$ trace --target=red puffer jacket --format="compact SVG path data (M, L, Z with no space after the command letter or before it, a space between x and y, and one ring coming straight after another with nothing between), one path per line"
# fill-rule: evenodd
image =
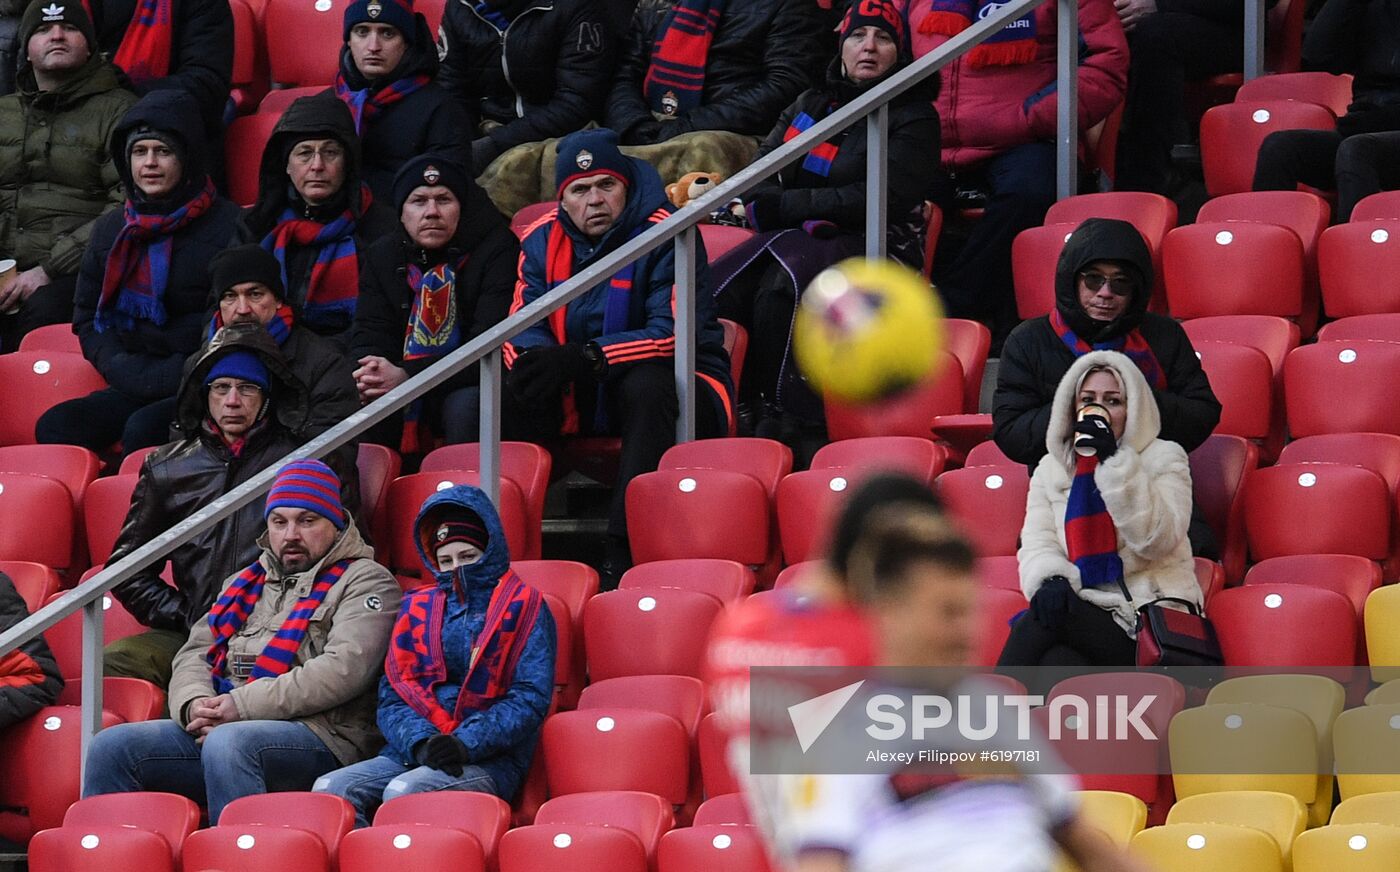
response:
M936 104L942 122L942 162L948 170L964 169L1027 142L1053 139L1056 129L1056 71L1057 7L1053 0L1035 9L1037 52L1033 62L1014 66L971 67L965 55L942 70L942 88ZM1129 61L1127 42L1111 0L1079 0L1080 59L1079 123L1082 132L1105 118L1124 99ZM951 38L945 35L920 33L918 28L933 0L898 0L909 24L915 57L922 57Z

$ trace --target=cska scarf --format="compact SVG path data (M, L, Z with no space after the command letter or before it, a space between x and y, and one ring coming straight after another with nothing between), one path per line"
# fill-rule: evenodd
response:
M508 569L493 592L486 613L484 626L473 645L469 666L453 711L447 711L437 700L435 689L447 680L446 662L442 649L442 629L447 593L436 586L417 589L405 595L392 635L385 663L385 676L392 689L412 708L445 734L453 732L467 714L485 709L509 690L517 665L544 601L541 594Z
M800 168L824 178L828 178L833 163L839 153L839 147L835 142L829 141L816 146L805 156ZM793 119L784 134L783 141L787 142L804 132L817 121L805 112L799 112ZM844 138L844 132L838 136Z
M173 0L137 0L134 13L112 62L123 70L136 86L140 86L170 74L173 34Z
M350 109L357 135L362 135L366 126L372 123L382 111L425 87L432 80L429 76L420 74L399 79L371 95L372 88L368 87L358 90L350 90L343 70L338 72L334 82L334 92Z
M1117 351L1129 357L1137 366L1151 387L1156 390L1165 390L1167 386L1166 376L1148 343L1137 328L1123 336L1091 345L1076 335L1065 321L1058 309L1053 309L1050 316L1052 328L1077 358L1092 351L1101 350Z
M294 320L294 314L289 304L281 303L269 322L264 328L274 340L280 349L290 335ZM206 342L212 339L218 331L225 326L221 312L216 309L206 337Z
M455 264L444 262L425 272L415 262L408 265L407 278L413 297L407 325L402 358L404 362L438 357L458 347L462 337L456 306L455 274L466 264L468 258L464 256ZM404 453L418 453L421 441L419 429L424 402L421 398L410 403L405 409L400 451Z
M1064 522L1067 557L1079 569L1082 587L1099 588L1109 584L1123 584L1124 570L1122 561L1117 551L1117 535L1116 528L1094 479L1094 473L1099 463L1097 456L1076 456L1076 470L1068 496Z
M1007 24L969 52L969 63L975 68L994 66L1011 66L1029 63L1035 59L1037 44L1036 10L1032 9L1021 17ZM929 11L919 23L918 32L927 35L937 34L954 36L981 20L996 13L1002 5L996 0L931 0Z
M357 217L354 208L348 208L328 224L300 217L290 207L283 212L273 230L259 244L273 254L281 264L284 287L292 291L287 271L288 245L316 248L317 252L310 274L306 299L303 305L303 320L312 328L325 324L339 324L354 315L359 291L359 267L357 247L354 236L357 228ZM373 198L368 186L362 184L359 214L363 214L371 205ZM334 314L345 318L330 318Z
M704 84L706 60L713 37L728 0L678 0L653 47L652 56L643 84L643 94L652 111L667 116L677 116L694 108L700 104Z
M226 676L229 641L243 626L255 607L265 585L267 571L256 561L241 572L217 600L207 618L214 640L206 655L210 667L213 686L216 693L227 693L235 687ZM308 629L311 618L330 590L342 577L352 560L346 559L333 564L318 575L309 594L299 600L255 661L248 680L282 675L290 669Z
M163 300L168 285L174 234L197 219L208 210L214 201L215 191L212 181L206 179L203 189L191 200L168 214L145 214L138 212L129 198L124 205L125 224L117 235L107 259L95 317L95 328L99 333L111 329L130 330L138 319L164 326L166 315Z

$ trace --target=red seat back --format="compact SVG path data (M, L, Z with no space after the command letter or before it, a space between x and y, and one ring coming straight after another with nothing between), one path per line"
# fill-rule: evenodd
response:
M226 130L224 149L229 199L241 206L250 206L257 200L259 169L265 147L280 117L280 112L260 112L251 115L235 118Z
M1010 621L1029 606L1020 590L1015 591L985 587L978 591L978 611L981 626L977 651L972 665L991 667L996 665L1010 631Z
M748 241L755 235L754 231L744 228L713 224L698 224L708 261L712 263L738 246Z
M702 717L706 711L706 693L704 684L696 677L676 675L632 675L596 681L586 687L578 702L578 711L597 709L630 708L661 713L671 716L683 725L692 739L697 735Z
M875 436L903 435L928 438L935 418L941 415L955 415L964 413L965 381L962 366L957 357L946 349L937 354L929 376L922 382L888 398L868 403L850 403L828 395L823 397L829 437L836 440Z
M979 322L966 319L949 318L944 320L944 346L958 361L964 377L963 412L976 413L979 407L983 380L991 343L991 334L989 329Z
M343 40L343 19L349 0L332 0L310 4L293 0L270 0L264 12L265 32L272 82L294 86L331 85L337 72Z
M46 707L0 733L0 796L0 837L25 845L35 832L60 826L67 809L80 798L80 709L76 706L56 705ZM120 723L119 717L104 711L101 722L104 728Z
M1016 235L1012 247L1012 264L1017 311L1020 318L1027 319L1049 314L1055 308L1055 275L1060 253L1078 223L1061 223L1029 228Z
M1335 75L1324 72L1280 72L1258 77L1242 84L1236 94L1235 100L1242 103L1281 100L1290 100L1311 103L1327 108L1338 118L1346 113L1352 99L1352 74Z
M91 562L98 564L105 563L112 553L130 508L132 498L139 476L135 473L102 478L93 482L87 490L84 508L84 525L88 551Z
M1400 312L1391 312L1345 317L1328 323L1319 330L1317 337L1319 342L1373 340L1377 341L1400 342Z
M46 353L57 352L82 354L81 344L70 323L61 323L38 327L26 333L20 342L17 350L23 352Z
M744 826L753 824L751 813L742 793L738 791L715 795L711 795L697 810L693 822L695 827L733 825Z
M1279 465L1254 471L1245 492L1245 508L1250 554L1257 560L1292 554L1353 554L1373 560L1383 560L1390 554L1392 495L1382 478L1370 470L1348 465L1311 463Z
M317 837L325 847L332 866L335 864L340 842L354 827L354 809L345 799L330 794L291 791L245 796L234 800L226 805L219 817L218 826L222 828L261 825L295 828L306 831Z
M829 534L847 494L872 474L869 469L860 467L808 469L788 475L780 484L778 494L778 513L782 550L785 563L792 564L821 557Z
M817 450L811 461L811 469L848 468L864 468L905 473L929 485L943 472L947 462L947 449L925 438L910 436L874 436L834 441Z
M1333 554L1299 554L1275 557L1260 561L1250 568L1245 578L1245 585L1267 584L1271 585L1298 584L1328 590L1341 594L1351 603L1359 620L1363 614L1366 598L1383 583L1381 569L1374 561L1355 555Z
M726 559L753 566L762 565L768 559L770 538L770 500L763 483L748 474L718 469L660 470L634 477L627 486L626 504L631 555L636 562L694 557Z
M670 832L662 838L659 855L659 872L767 872L769 866L766 853L757 826L695 826Z
M1228 582L1238 582L1244 575L1246 556L1245 516L1243 495L1246 481L1258 465L1258 448L1243 438L1221 434L1211 436L1189 456L1192 478L1194 500L1211 529L1220 548L1222 566Z
M1288 353L1300 344L1300 332L1297 324L1279 316L1257 315L1224 315L1196 318L1181 324L1193 344L1204 342L1222 342L1240 345L1259 350L1268 358L1275 378L1281 388L1283 367Z
M1400 219L1400 191L1383 191L1363 197L1353 209L1349 220L1355 222L1389 219Z
M495 868L496 852L501 838L510 827L510 806L502 799L487 793L462 791L440 791L429 793L407 794L390 800L381 805L375 814L373 824L375 828L386 827L392 828L413 825L428 825L459 830L473 837L484 855L488 868Z
M1291 101L1266 100L1234 103L1210 108L1201 119L1200 130L1201 153L1207 191L1212 196L1251 190L1260 145L1270 133L1281 130L1300 129L1330 130L1335 128L1336 119L1330 110L1316 104Z
M1347 667L1355 665L1358 621L1353 605L1342 595L1333 591L1292 584L1252 584L1223 591L1213 600L1210 617L1217 631L1226 666L1293 667Z
M792 471L793 458L791 449L786 445L773 439L738 437L696 440L678 444L666 450L657 468L663 470L698 469L719 469L748 474L760 482L771 499L775 499L779 481Z
M1214 432L1259 440L1269 437L1274 420L1274 384L1273 369L1267 356L1257 349L1223 342L1202 341L1193 343L1212 390L1222 406L1221 416Z
M199 827L200 809L191 799L175 794L150 791L99 795L80 800L69 807L63 818L63 826L67 828L101 826L129 827L156 834L162 838L176 862L180 859L186 839Z
M266 114L281 115L297 99L318 94L326 90L326 85L317 84L308 86L281 88L269 91L262 99L258 105L257 114Z
M378 826L358 830L347 835L342 843L338 866L339 872L383 872L390 869L429 870L458 870L462 872L484 872L488 869L481 846L473 836L456 828L418 824ZM432 795L442 796L446 791Z
M541 550L540 529L543 519L545 495L550 480L552 459L548 451L534 443L506 441L500 445L500 472L503 477L512 481L518 486L524 499L527 538L520 550L525 559L539 559ZM419 472L433 472L455 470L480 470L480 443L447 445L433 450L423 460Z
M501 872L559 872L566 869L572 872L648 872L648 863L644 847L633 834L615 828L585 825L552 826L535 825L517 828L507 833L502 842L500 854Z
M1329 316L1336 317L1400 312L1400 290L1391 287L1389 282L1376 282L1376 275L1389 275L1400 268L1400 218L1395 219L1354 222L1330 227L1322 234L1318 252L1318 266L1323 299Z
M981 556L1015 555L1025 516L1029 477L1023 465L979 467L947 471L938 477L935 490Z
M675 815L669 804L660 796L645 792L621 790L608 790L558 796L545 802L535 816L535 824L550 826L586 824L614 828L633 834L642 844L649 859L654 856L663 835L675 826Z
M690 761L688 738L684 727L672 717L654 712L616 708L555 713L545 721L541 745L551 797L583 792L604 790L636 791L655 794L673 805L683 804L687 796ZM639 748L646 748L646 754L636 753Z
M40 563L62 571L72 566L74 523L74 506L68 488L58 481L36 475L0 472L0 519L0 560L14 560Z
M171 872L178 868L164 839L154 833L139 829L113 825L52 828L37 834L29 846L28 867L33 872L69 872L73 870L101 868L107 872Z
M707 594L677 589L618 590L600 594L590 599L584 613L584 635L590 679L594 681L627 675L668 674L698 677L710 627L722 608L720 602Z
M1323 433L1358 432L1400 433L1400 405L1392 401L1391 387L1400 383L1400 343L1373 341L1327 341L1301 347L1290 353L1285 364L1285 398L1289 431L1295 438Z
M16 352L0 356L0 408L5 410L0 417L0 446L35 444L35 425L44 412L65 401L83 397L107 387L105 380L81 354L57 352Z
M718 714L712 712L702 719L698 733L698 746L704 795L711 798L740 791L740 785L729 765L726 750L727 737L720 723ZM694 823L701 823L700 812L704 810L707 800L696 813Z
M50 567L29 561L0 561L0 571L10 579L30 613L37 611L49 597L57 593L60 585L59 575Z
M1293 230L1275 225L1238 222L1196 223L1169 232L1164 248L1163 261L1167 298L1172 316L1182 319L1216 315L1256 314L1296 318L1301 316L1305 270L1303 245ZM1230 281L1221 282L1220 275L1229 275Z
M187 840L184 856L184 868L188 870L217 870L221 872L267 872L272 869L295 870L299 872L329 872L331 865L324 843L314 834L306 830L267 824L247 824L213 827L197 831Z
M633 566L625 572L619 585L620 589L649 590L660 588L677 588L707 593L723 603L737 602L754 591L756 574L749 567L733 561L704 558L653 561Z

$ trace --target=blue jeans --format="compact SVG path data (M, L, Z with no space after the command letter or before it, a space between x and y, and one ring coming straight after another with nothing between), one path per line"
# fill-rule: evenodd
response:
M367 827L373 814L381 804L402 795L446 790L479 792L496 794L494 781L481 767L466 765L461 776L456 776L425 766L408 766L381 755L326 774L317 779L312 789L317 792L331 793L345 798L356 808L356 827Z
M236 798L270 792L308 790L317 777L341 765L324 743L305 724L289 721L257 720L222 724L208 733L202 745L170 719L117 725L101 731L95 738L89 752L82 796L146 790L176 793L207 804L210 823L216 823L225 806Z

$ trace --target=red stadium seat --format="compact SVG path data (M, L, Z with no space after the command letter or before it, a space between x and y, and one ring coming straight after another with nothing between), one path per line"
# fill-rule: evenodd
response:
M445 10L447 0L418 0L414 5L415 11L423 14L427 22L430 31L436 38Z
M1380 562L1390 554L1392 495L1383 478L1369 470L1351 465L1311 463L1307 464L1282 464L1253 472L1245 492L1245 511L1250 551L1255 560L1295 554L1353 554Z
M225 132L224 149L229 198L241 206L249 206L257 200L259 169L264 149L280 117L280 112L259 112L252 115L235 118Z
M549 826L590 825L610 827L631 833L641 842L648 858L654 858L662 837L675 826L675 815L669 804L658 795L638 791L612 790L564 795L549 800L541 806L535 817L535 824Z
M752 816L742 792L732 792L713 796L702 803L696 813L693 823L695 827L732 825L737 826L747 826L753 824Z
M1301 347L1290 353L1285 365L1285 397L1289 431L1294 438L1323 433L1356 432L1400 433L1400 405L1392 402L1391 387L1400 383L1400 343L1373 341L1328 341Z
M524 497L528 523L527 530L533 536L523 548L529 559L539 559L541 545L538 533L543 518L545 494L549 484L552 467L552 458L548 451L534 443L505 441L500 444L500 472L506 478L515 482ZM432 451L421 461L420 472L435 472L455 470L480 470L480 443L447 445Z
M1181 324L1193 344L1206 341L1231 343L1257 349L1268 357L1272 369L1281 386L1283 369L1287 354L1300 344L1300 332L1297 324L1279 316L1259 315L1225 315L1194 318Z
M698 469L719 469L748 474L760 482L771 499L776 499L777 488L782 478L791 472L793 460L791 448L773 439L738 437L692 440L673 446L663 454L658 469L665 470Z
M728 763L725 747L726 737L717 714L711 713L702 718L698 735L698 747L704 796L715 797L740 791L740 786ZM701 823L698 810L694 823ZM699 809L704 810L705 803Z
M967 468L947 471L938 477L935 489L950 513L973 543L979 556L1015 555L1025 516L1029 477L1023 465L1008 466Z
M627 486L626 502L630 545L634 562L696 557L705 557L732 560L751 566L761 566L768 560L770 551L770 500L764 484L750 475L719 469L671 469L638 475Z
M976 413L979 407L983 380L991 343L991 334L989 329L979 322L966 319L947 318L944 322L944 347L957 358L964 376L963 412Z
M669 715L683 725L693 740L697 735L702 717L706 711L706 690L701 680L690 676L672 675L633 675L595 681L586 688L579 700L578 710L630 708Z
M1060 253L1078 222L1070 224L1049 224L1024 230L1015 237L1012 248L1012 265L1018 316L1024 320L1049 314L1055 306L1055 273Z
M1288 100L1312 103L1329 109L1335 116L1340 117L1346 113L1352 98L1352 78L1350 74L1335 75L1324 72L1282 72L1258 77L1242 84L1236 94L1236 102L1257 102L1267 100Z
M871 475L868 469L855 467L815 469L794 473L783 479L778 492L778 515L784 561L790 565L819 557L847 492Z
M75 513L75 520L81 520L87 489L97 477L101 463L92 451L79 446L55 445L20 445L0 447L0 473L16 473L37 475L62 483L69 493Z
M423 502L434 493L459 484L481 486L478 472L467 470L453 470L421 473L397 478L390 484L387 496L387 509L390 535L388 545L390 567L396 571L421 576L425 570L414 539L413 526ZM510 478L501 479L497 507L512 559L526 559L524 549L531 540L527 510L521 488Z
M644 848L633 834L615 828L585 825L555 826L536 825L520 827L509 832L502 840L500 855L500 872L647 872L649 865Z
M86 396L107 387L106 382L94 367L80 354L57 352L17 352L0 356L0 408L5 410L0 417L0 446L35 444L35 425L44 412L65 401Z
M193 871L216 870L220 872L267 872L272 869L291 870L298 872L329 872L332 868L325 845L316 835L306 830L267 824L247 824L213 827L197 831L187 839L184 856L184 869Z
M46 353L58 352L82 354L81 344L70 323L43 325L30 331L21 339L17 350L23 352Z
M749 335L747 330L741 325L731 320L723 318L717 318L723 332L722 344L730 359L730 373L735 396L739 395L741 380L749 342Z
M925 438L910 436L877 436L842 440L829 443L816 451L810 465L812 469L855 468L900 472L911 476L931 486L936 477L943 472L947 462L947 449Z
M97 479L88 488L83 512L86 541L89 558L94 565L105 563L112 553L128 513L139 476L135 474L119 475Z
M990 588L1013 591L1019 594L1021 590L1018 558L1014 555L997 555L977 558L976 571L983 585Z
M233 42L234 52L231 80L232 90L231 97L237 114L247 114L254 110L258 101L267 90L269 86L266 53L262 50L260 29L256 11L252 5L241 0L232 0L229 4L234 26Z
M684 726L668 715L631 709L613 708L556 713L545 720L541 743L550 796L605 790L639 791L659 795L674 806L684 803L687 797L690 767L689 741Z
M562 709L572 709L576 704L586 680L586 665L583 635L583 618L584 608L589 599L598 592L599 580L596 570L585 564L570 561L543 560L539 561L514 561L511 567L529 584L564 605L568 611L572 633L571 669L569 676L556 676L556 684L565 685L559 701Z
M1303 245L1294 231L1277 225L1236 222L1197 223L1177 228L1168 234L1162 254L1168 304L1172 315L1181 320L1216 315L1275 315L1292 319L1301 316L1305 270ZM1221 275L1231 276L1228 282L1219 281Z
M1319 342L1372 340L1394 342L1400 342L1400 312L1391 312L1345 317L1328 323L1319 330L1317 337Z
M996 665L1009 633L1011 620L1028 607L1027 601L1020 591L990 588L984 588L979 591L979 603L978 610L981 626L977 652L971 665L991 667Z
M463 791L441 791L430 793L408 794L384 802L375 813L373 824L374 828L419 825L457 829L473 837L484 855L488 870L496 868L496 854L500 840L509 828L511 817L510 806L503 800L488 793Z
M349 0L334 0L309 4L295 0L270 0L264 12L264 27L272 82L291 86L330 85L336 76L343 40L343 19Z
M991 413L978 413L976 414L942 415L934 417L931 429L935 438L948 449L950 465L964 459L967 453L978 445L990 439L994 427Z
M1283 433L1274 434L1272 428L1275 419L1273 371L1268 357L1262 352L1246 346L1220 342L1202 341L1193 343L1202 366L1222 407L1222 414L1214 432L1239 436L1268 443L1272 434L1277 436L1275 441L1281 445Z
M1342 595L1333 591L1293 584L1252 584L1223 591L1212 602L1210 617L1216 629L1226 666L1291 667L1349 667L1355 665L1358 621L1353 605Z
M0 561L0 572L9 577L23 600L28 611L32 613L38 610L48 598L58 592L60 580L56 572L50 567L37 563L25 561Z
M1208 608L1210 599L1225 587L1225 577L1223 568L1220 563L1201 557L1193 558L1196 577L1202 592L1203 604Z
M722 609L720 602L709 595L687 590L661 589L657 590L618 590L600 594L591 599L585 609L584 634L590 680L595 681L618 676L660 674L700 676L700 666L710 626Z
M69 490L59 481L34 475L0 472L0 519L0 560L30 561L53 567L61 573L73 566L74 526L74 508Z
M1323 299L1329 316L1338 317L1400 312L1400 292L1394 291L1387 283L1375 281L1376 275L1388 275L1400 266L1400 218L1395 219L1354 222L1329 227L1321 236L1318 253L1318 265Z
M377 826L358 830L347 835L342 843L339 860L339 872L381 872L395 868L414 870L453 870L457 872L486 872L487 867L482 848L474 837L460 829L422 824L410 824L394 826ZM432 795L439 798L449 792L443 791Z
M826 394L824 401L829 437L834 440L873 436L907 435L928 438L933 423L939 416L964 414L965 380L960 360L947 349L936 353L930 376L921 383L887 400L868 403L849 403Z
M575 641L581 630L573 621L567 606L557 598L549 594L544 594L543 598L549 609L555 625L556 641L556 651L554 673L554 710L560 710L574 706L578 696L573 693L574 679L583 669L578 653L579 647Z
M1400 436L1380 433L1336 433L1310 436L1295 440L1286 446L1279 459L1281 463L1335 463L1359 466L1373 471L1383 479L1393 496L1400 498ZM1400 516L1396 514L1396 529L1392 531L1392 553L1386 562L1384 573L1387 578L1400 577Z
M74 870L101 869L105 872L171 872L178 868L164 839L154 833L135 828L111 825L63 827L37 833L29 847L28 868L34 872L70 872Z
M982 466L1014 465L1015 462L1010 459L995 442L989 439L978 444L968 453L964 463L965 467Z
M1270 558L1256 563L1246 574L1244 585L1265 584L1295 584L1333 591L1346 597L1356 611L1358 619L1362 617L1367 596L1382 585L1382 574L1375 562L1356 555L1332 554L1301 554Z
M258 107L257 114L271 114L280 115L295 101L303 97L313 96L327 90L323 84L299 87L281 88L269 91L261 100Z
M136 792L100 795L83 799L70 806L63 818L64 828L78 828L98 826L113 826L133 828L156 834L165 844L177 867L187 838L200 826L200 809L193 801L183 796L170 793L140 791Z
M119 475L135 474L139 473L144 463L145 458L156 451L160 446L152 446L132 450L122 459L117 471Z
M46 707L0 733L0 786L0 837L24 845L35 832L60 826L66 811L80 796L80 709L75 706L58 705ZM103 711L102 728L121 722L115 714Z
M1260 145L1269 134L1279 130L1300 129L1333 130L1337 121L1330 110L1316 104L1291 101L1263 100L1215 106L1205 112L1200 124L1201 155L1207 191L1212 196L1252 190L1254 174Z
M166 695L163 689L152 682L136 678L109 676L103 678L103 709L119 718L126 724L158 719L166 716ZM60 695L59 703L79 705L82 687L80 682L65 684L64 692Z
M1189 455L1192 478L1194 500L1211 529L1220 548L1221 560L1227 583L1237 583L1244 575L1247 545L1243 494L1246 481L1258 465L1258 448L1241 437L1214 434Z
M708 260L711 264L732 250L750 239L755 235L753 231L745 228L705 223L698 225Z
M515 213L511 220L511 229L517 236L522 238L527 230L538 221L543 218L558 207L558 200L552 200L528 205Z
M61 620L45 632L44 637L54 656L60 671L68 684L62 692L61 702L77 704L79 700L77 695L82 675L81 645L82 631L82 616L80 611ZM109 592L103 595L103 619L104 645L147 630ZM62 594L57 592L46 601L45 606L58 600Z
M658 872L767 872L769 868L764 847L757 828L752 826L694 826L672 831L662 838L659 853Z
M357 466L359 479L360 507L358 520L361 526L371 528L377 541L387 534L379 514L385 506L389 484L401 474L402 460L398 453L389 447L366 442L359 445L357 451Z
M1392 219L1400 219L1400 191L1382 191L1365 197L1356 204L1349 220L1355 222Z
M296 791L288 791L241 797L228 803L220 815L218 823L219 828L234 828L258 825L295 828L311 833L325 846L332 868L334 868L340 842L354 826L354 808L341 797L328 794Z
M651 590L659 588L678 588L706 593L725 603L736 602L753 592L755 585L755 574L749 567L733 561L704 558L653 561L633 566L624 573L619 585L620 589Z

